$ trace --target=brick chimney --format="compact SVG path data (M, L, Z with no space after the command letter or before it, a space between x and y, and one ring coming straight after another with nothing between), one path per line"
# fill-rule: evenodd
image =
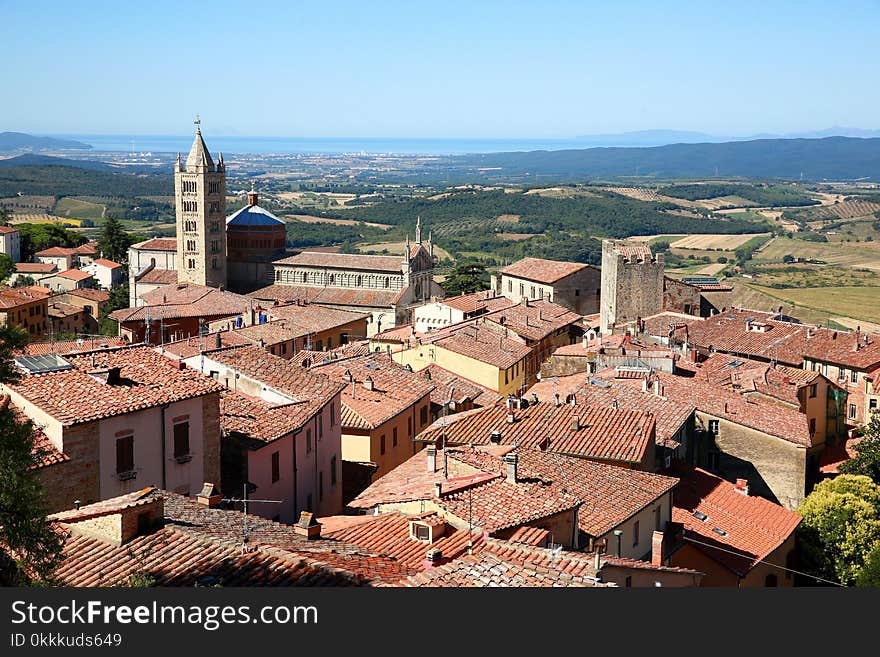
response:
M651 563L655 566L661 566L666 565L666 554L664 536L663 532L657 531L652 532L652 544Z
M426 455L426 472L436 472L437 448L434 446L430 446L425 449Z
M197 502L202 505L210 507L215 507L221 504L222 497L214 484L206 481L197 496Z
M317 521L312 512L306 511L302 511L298 522L293 526L295 534L306 537L309 540L320 538L321 532L321 525Z
M510 483L516 483L518 471L518 455L515 451L511 451L503 456L503 460L506 467L506 481Z
M748 479L738 478L735 484L735 491L743 495L748 496L749 494L749 488Z

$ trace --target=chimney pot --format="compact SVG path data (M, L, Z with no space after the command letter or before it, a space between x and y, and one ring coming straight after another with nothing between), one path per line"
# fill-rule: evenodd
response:
M736 491L743 495L749 495L749 488L748 479L739 478L736 480L735 489Z
M365 389L370 391L374 390L374 382L372 378L373 377L367 376L364 380L363 384Z
M212 507L218 506L222 502L222 497L214 484L210 482L205 482L202 489L197 496L197 502L205 506Z
M490 443L495 444L500 444L502 436L501 432L497 430L492 430L490 434Z
M507 453L503 458L506 468L506 481L510 483L516 483L517 479L518 461L518 455L515 451Z
M515 423L516 419L515 413L512 411L507 414L507 424L511 424Z
M306 537L310 541L321 537L321 525L317 521L313 513L309 511L302 511L298 522L293 526L295 534Z
M436 464L437 450L435 446L430 446L426 448L427 472L436 472Z
M435 482L434 487L434 494L436 498L441 498L442 496L442 482Z
M666 559L664 535L663 532L657 531L652 532L652 545L651 562L653 566L661 566L665 565Z
M571 418L571 421L570 426L571 430L576 432L580 430L580 424L579 417L576 416Z

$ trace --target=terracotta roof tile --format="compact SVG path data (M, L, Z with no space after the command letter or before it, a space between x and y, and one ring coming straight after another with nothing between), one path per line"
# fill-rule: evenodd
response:
M104 303L108 301L110 296L109 292L105 290L94 289L90 288L79 288L65 292L65 294L86 299L100 303Z
M404 256L393 256L350 254L304 251L298 254L279 260L275 261L275 265L285 265L347 269L357 270L378 271L401 274L404 261Z
M534 341L538 341L562 329L581 322L582 316L559 305L545 300L529 301L527 306L523 303L514 304L507 308L483 315L480 320L483 323L493 323L514 332L522 338Z
M81 281L86 280L93 277L87 272L77 269L68 269L55 275L60 277L75 281Z
M509 337L505 337L501 332L494 328L472 325L463 326L459 325L453 330L448 332L442 331L443 335L431 338L430 343L451 351L494 366L500 369L507 369L525 358L531 353L531 349L521 342Z
M345 305L367 307L390 307L396 304L408 288L399 291L373 290L354 288L345 288L306 286L271 285L249 293L249 297L266 301L293 302L299 299L314 304Z
M490 311L501 310L516 304L515 302L505 297L496 295L490 290L489 290L451 297L447 297L437 302L465 313L476 313L479 311Z
M25 274L36 273L51 273L57 271L57 266L53 263L31 263L21 262L15 264L16 272Z
M110 314L111 318L121 322L142 321L148 316L152 318L215 317L232 316L247 313L260 305L249 297L210 287L191 284L180 284L175 286L165 286L141 295L144 305L133 308L120 309Z
M77 248L55 246L42 250L35 253L35 256L40 257L42 256L47 257L62 257L71 256L77 253Z
M501 269L502 274L535 281L540 283L551 284L565 277L591 266L586 264L542 259L538 258L527 257Z
M669 474L679 477L680 483L673 495L672 521L684 524L686 538L691 537L704 544L692 544L699 550L740 576L744 576L761 560L766 558L792 534L803 518L799 515L760 497L745 495L737 491L734 485L706 471L677 462ZM694 516L695 511L705 515L705 519L701 520ZM723 552L722 548L739 554ZM725 533L716 532L716 528Z
M176 251L177 247L176 238L154 238L133 245L131 248L142 250L173 251Z
M93 263L107 268L113 269L122 267L122 265L107 259L102 258L98 258L93 261Z
M428 379L435 387L431 394L431 402L441 406L451 400L460 405L469 399L478 406L490 406L499 402L502 398L498 393L435 364L431 364L418 373Z
M217 392L224 389L209 377L190 369L180 370L171 362L146 346L93 352L83 355L70 355L65 358L73 365L73 369L40 374L27 375L7 387L67 426L123 414ZM107 384L89 373L95 369L120 367L120 384Z

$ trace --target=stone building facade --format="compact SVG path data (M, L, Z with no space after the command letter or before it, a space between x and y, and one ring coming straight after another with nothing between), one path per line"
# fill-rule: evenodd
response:
M175 168L175 199L176 213L178 282L225 288L227 280L226 258L227 250L225 230L226 188L225 166L221 153L215 166L203 139L199 128L184 164L179 156Z
M654 255L646 245L627 245L603 239L602 254L600 308L600 331L604 334L625 331L627 324L663 311L664 293L664 262L661 254Z

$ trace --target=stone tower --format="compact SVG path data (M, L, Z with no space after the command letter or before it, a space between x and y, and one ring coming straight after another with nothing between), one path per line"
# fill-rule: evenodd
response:
M201 134L200 121L196 119L197 131L187 159L183 163L179 153L175 169L175 195L177 238L177 260L178 282L225 288L227 281L227 256L225 218L226 212L226 185L225 166L221 153L215 166Z
M626 331L627 323L661 312L663 308L664 280L664 265L662 255L653 255L648 245L631 245L618 243L603 239L602 252L600 308L600 331L604 334Z

